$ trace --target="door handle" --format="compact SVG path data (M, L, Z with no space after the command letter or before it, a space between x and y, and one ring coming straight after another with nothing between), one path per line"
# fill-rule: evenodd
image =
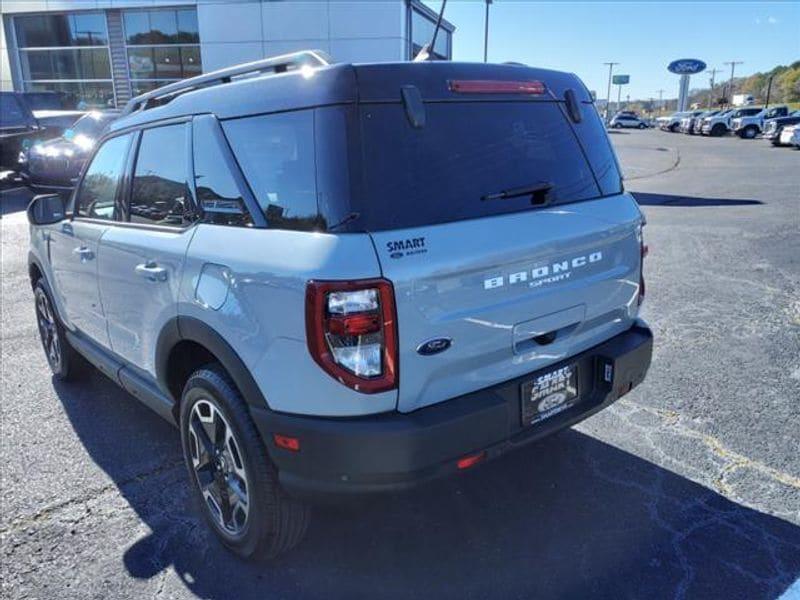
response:
M82 263L93 259L95 255L93 251L89 247L85 246L81 246L73 249L73 254L78 255Z
M63 222L61 229L63 234L70 235L70 236L74 235L74 232L72 224L68 222L64 223Z
M135 269L136 274L152 282L163 282L167 280L167 271L164 267L159 267L155 261L150 261L137 265Z

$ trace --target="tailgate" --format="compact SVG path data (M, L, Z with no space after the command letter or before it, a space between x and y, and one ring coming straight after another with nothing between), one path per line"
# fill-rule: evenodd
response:
M398 410L407 412L489 386L541 368L593 346L631 327L638 309L641 215L635 202L627 193L545 209L372 234L384 276L394 283L398 318L400 372ZM423 355L417 351L423 343L438 338L450 339L452 344L441 353Z

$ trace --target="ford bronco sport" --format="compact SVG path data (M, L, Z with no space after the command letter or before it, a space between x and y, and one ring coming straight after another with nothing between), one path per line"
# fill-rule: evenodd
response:
M328 495L397 490L482 463L581 420L611 404L642 381L651 361L652 334L637 314L644 295L642 215L634 199L623 190L618 164L588 90L574 75L519 66L452 63L331 64L318 52L304 52L227 69L165 86L133 99L99 142L68 203L53 195L37 196L30 205L30 272L41 339L55 378L73 378L84 359L179 428L190 482L205 518L224 544L240 555L277 554L299 542L307 526L310 500Z

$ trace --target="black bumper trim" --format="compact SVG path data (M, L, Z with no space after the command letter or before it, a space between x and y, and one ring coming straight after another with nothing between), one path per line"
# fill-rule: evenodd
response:
M582 400L576 406L531 427L522 427L520 413L520 386L540 372L533 372L506 382L406 414L397 412L354 418L323 418L284 414L251 406L251 413L278 470L281 483L292 494L302 496L392 491L403 489L458 470L455 463L458 458L485 450L489 459L575 424L608 406L642 381L650 365L653 344L651 330L641 320L631 329L595 347L540 371L547 372L563 365L577 363ZM275 447L272 433L300 438L301 450L294 452ZM613 365L613 379L608 383L602 378L607 364Z

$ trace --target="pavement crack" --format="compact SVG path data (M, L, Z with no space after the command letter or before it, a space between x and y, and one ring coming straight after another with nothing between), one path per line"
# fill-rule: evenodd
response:
M70 498L64 501L50 505L30 515L26 515L10 521L6 524L0 527L0 534L4 535L10 533L21 530L39 522L48 520L71 507L87 503L113 491L141 481L147 478L165 473L183 464L183 460L175 460L150 470L135 475L119 482L113 482L82 495Z
M749 468L776 482L800 490L800 477L784 472L741 454L725 446L723 442L713 436L688 427L681 422L678 414L673 411L644 406L627 399L622 399L619 404L654 415L664 420L673 431L680 435L701 441L713 454L725 462L715 480L717 489L722 493L731 492L726 483L727 478L733 473L743 468Z

